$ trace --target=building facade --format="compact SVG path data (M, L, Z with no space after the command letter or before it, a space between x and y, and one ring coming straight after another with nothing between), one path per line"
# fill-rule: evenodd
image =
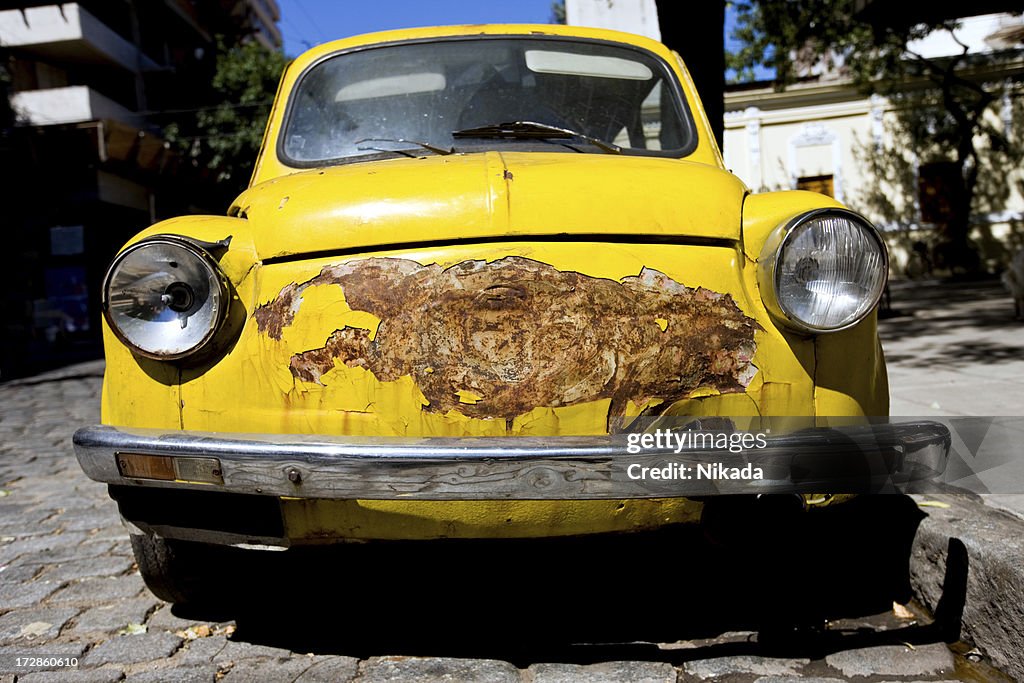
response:
M803 80L777 93L770 82L731 86L726 92L724 154L727 166L754 190L804 189L826 193L870 218L885 232L892 258L894 277L919 277L932 265L927 250L933 246L943 211L943 180L951 165L919 156L922 152L899 138L902 103L876 95L866 96L848 80L826 72ZM911 48L926 58L938 58L959 53L963 42L973 54L997 51L1005 55L997 68L978 75L978 82L999 95L990 112L988 125L1019 145L1024 139L1021 97L1024 93L1024 22L1020 15L999 13L963 19L954 39L949 33L939 30ZM1024 174L1019 167L1005 168L988 164L982 140L982 163L972 216L972 240L979 250L983 268L998 271L1010 255L1024 246Z
M60 4L37 2L6 3L0 13L0 48L8 77L9 105L0 148L8 172L3 260L0 302L0 380L47 366L95 356L98 350L99 290L105 268L120 245L135 232L164 217L207 207L194 206L194 181L181 173L182 163L160 132L171 116L198 107L196 83L209 83L214 70L218 35L229 41L255 39L270 49L280 49L279 10L274 0L86 0Z

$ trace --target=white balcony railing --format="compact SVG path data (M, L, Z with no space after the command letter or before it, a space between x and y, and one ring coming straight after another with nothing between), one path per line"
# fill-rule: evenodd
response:
M24 51L37 54L57 63L66 62L104 63L117 65L132 72L157 68L156 64L142 53L132 44L76 3L66 3L0 11L0 43L9 48L19 48Z
M64 124L103 119L110 119L138 125L139 117L123 106L86 86L71 86L67 87L18 92L11 95L11 104L20 120L33 125Z

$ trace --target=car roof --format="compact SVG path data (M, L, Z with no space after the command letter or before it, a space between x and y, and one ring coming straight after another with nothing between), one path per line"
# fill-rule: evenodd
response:
M399 29L358 35L326 42L307 50L296 59L297 65L305 65L337 51L375 44L422 39L487 35L523 35L572 37L623 43L643 48L656 53L666 59L670 58L671 52L661 43L645 36L613 30L556 24L473 24Z

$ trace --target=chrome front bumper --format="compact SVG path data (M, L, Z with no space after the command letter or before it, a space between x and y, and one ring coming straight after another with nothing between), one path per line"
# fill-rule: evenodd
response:
M78 462L90 478L103 483L307 498L413 500L531 500L664 498L733 494L788 493L860 493L903 490L907 484L942 474L952 444L949 430L939 422L920 422L811 429L767 438L766 447L731 453L728 449L655 449L629 454L626 434L594 437L378 438L179 432L94 426L81 429L73 436ZM762 471L761 480L712 476L744 471L745 466ZM643 470L692 475L668 479L636 478Z

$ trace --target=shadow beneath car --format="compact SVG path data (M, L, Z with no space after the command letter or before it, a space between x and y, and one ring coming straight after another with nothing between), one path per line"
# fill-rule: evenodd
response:
M721 497L708 502L714 527L680 528L602 538L371 544L275 553L241 576L229 578L238 596L234 639L304 652L364 657L389 655L490 658L524 666L540 661L588 663L618 659L680 662L731 655L821 656L835 651L883 644L949 642L957 640L966 584L966 555L951 548L945 596L934 623L923 625L894 619L882 629L858 624L857 618L891 612L892 603L910 600L909 559L916 528L924 516L911 498L900 495L877 495L803 514L784 505L767 505L748 497ZM826 620L853 620L849 627L823 629ZM656 644L695 640L681 649ZM726 632L749 632L725 641L716 638Z

